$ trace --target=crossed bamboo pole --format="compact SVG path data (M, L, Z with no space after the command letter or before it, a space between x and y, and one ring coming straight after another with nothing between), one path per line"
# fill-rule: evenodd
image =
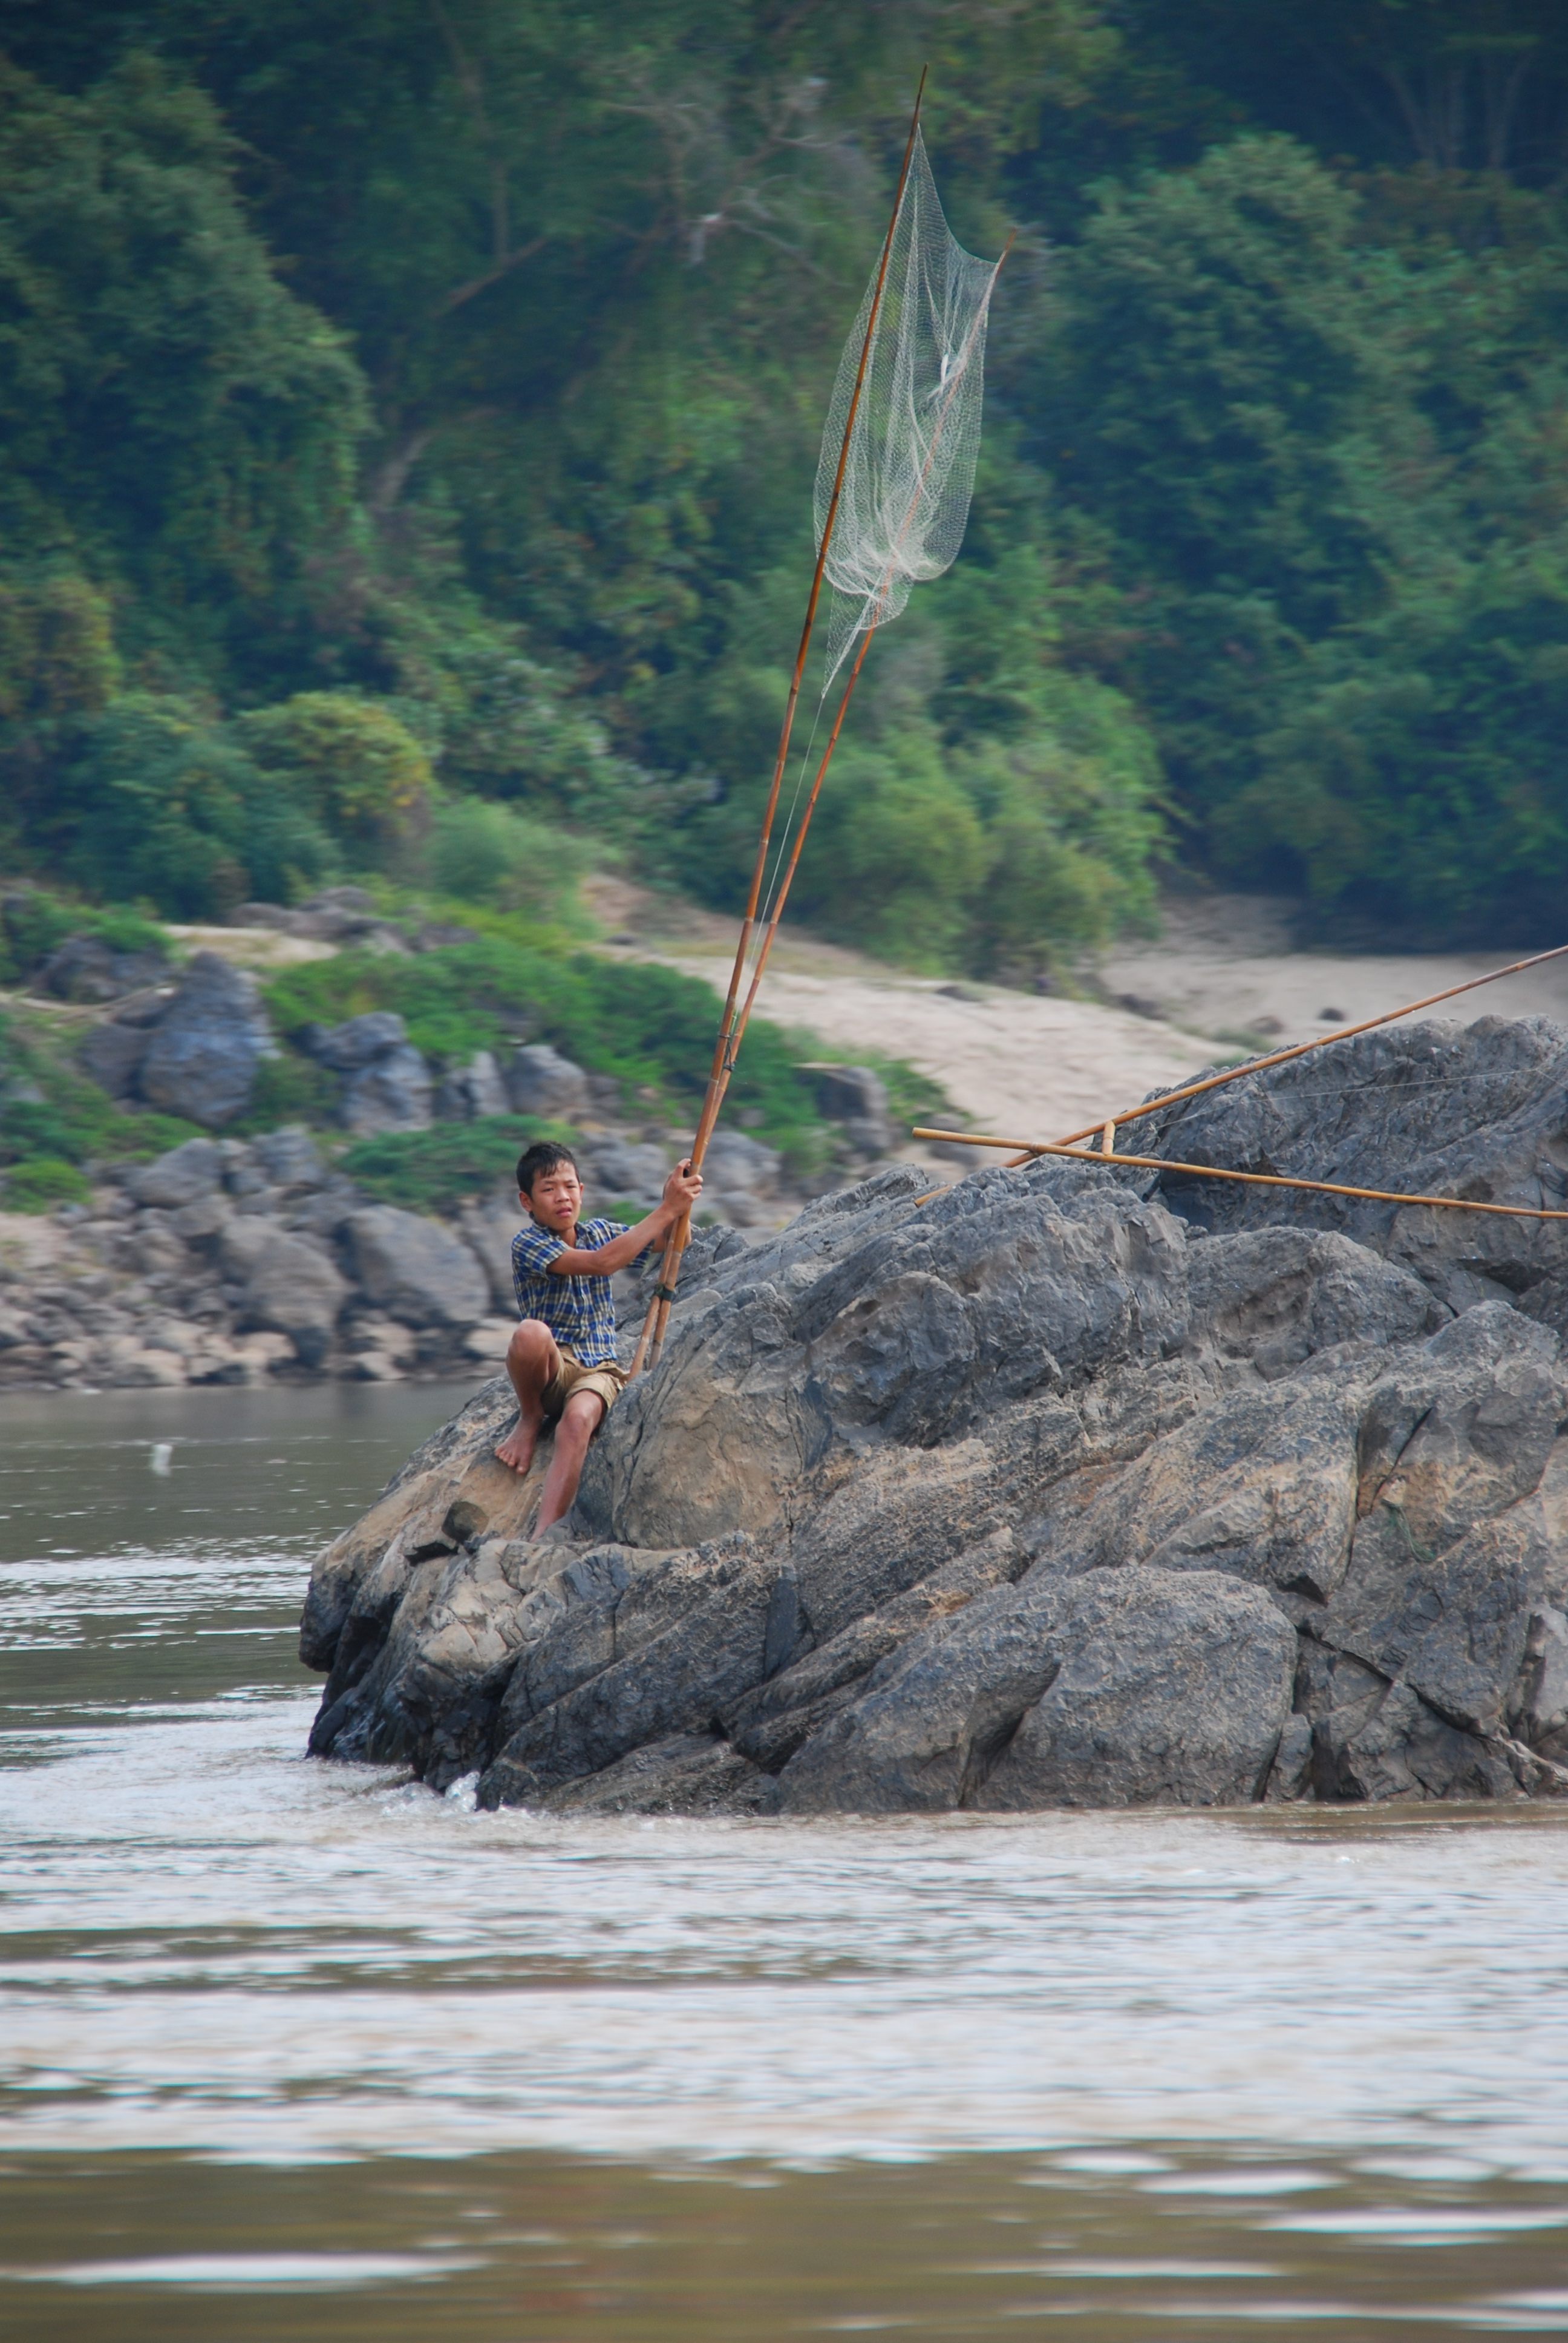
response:
M781 727L742 924L704 1100L689 1158L692 1170L700 1171L783 906L780 897L763 945L757 972L742 1012L737 1007L757 917L795 713L841 497L854 427L876 335L895 233L912 158L928 71L922 68L879 264ZM631 1376L658 1363L679 1272L680 1256L689 1240L689 1213L683 1215L667 1241L659 1275L630 1366ZM807 810L807 821L833 750L866 648L863 642L845 689ZM801 839L798 837L784 890L799 859Z
M1336 1042L1375 1029L1463 993L1568 954L1568 944L1522 959L1386 1012L1156 1095L1053 1142L1030 1142L988 1135L916 1127L910 1135L920 1140L1010 1151L1009 1169L1044 1156L1069 1157L1077 1161L1170 1172L1247 1184L1290 1188L1364 1200L1550 1220L1568 1220L1568 1210L1483 1202L1460 1198L1412 1194L1275 1174L1254 1173L1161 1158L1116 1151L1117 1126L1156 1113L1219 1087L1292 1061ZM1091 1152L1081 1142L1098 1139L1099 1148Z
M913 1138L963 1145L1022 1151L1020 1161L1031 1161L1040 1157L1066 1158L1091 1165L1124 1166L1256 1185L1302 1190L1370 1201L1548 1220L1568 1220L1568 1210L1485 1202L1458 1198L1378 1191L1352 1185L1274 1174L1255 1173L1151 1156L1127 1154L1103 1146L1093 1153L1065 1142L1024 1143L1014 1139L915 1127Z
M1459 995L1568 954L1567 943L1525 958L1445 989L1411 1003L1268 1055L1256 1058L1173 1090L1162 1092L1068 1135L1055 1145L1069 1148L1131 1121L1163 1111L1166 1108L1235 1081L1292 1061L1343 1040L1362 1034ZM1024 1150L1018 1159L1020 1163L1043 1149L1018 1142Z

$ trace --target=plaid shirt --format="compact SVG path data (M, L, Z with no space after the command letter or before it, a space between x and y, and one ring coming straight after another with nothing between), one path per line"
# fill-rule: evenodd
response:
M615 1363L617 1353L615 1313L609 1277L581 1274L557 1275L549 1266L568 1248L567 1241L530 1220L514 1237L511 1252L514 1286L520 1317L543 1320L559 1345L588 1367ZM596 1252L623 1232L619 1224L604 1217L576 1226L570 1249Z

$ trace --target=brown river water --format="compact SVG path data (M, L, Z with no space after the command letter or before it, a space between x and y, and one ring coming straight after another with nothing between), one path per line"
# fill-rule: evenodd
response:
M1282 1811L725 1823L484 1815L387 1772L319 1766L302 1755L317 1687L293 1656L307 1559L454 1403L438 1388L368 1388L11 1395L0 1400L0 2333L56 2343L779 2343L802 2337L1052 2338L1106 2343L1323 2336L1568 2335L1568 1810Z

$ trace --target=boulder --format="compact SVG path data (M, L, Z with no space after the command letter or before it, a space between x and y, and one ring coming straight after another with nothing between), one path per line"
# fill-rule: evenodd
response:
M872 1689L809 1737L779 1776L786 1811L895 1811L1152 1804L1246 1804L1261 1797L1291 1708L1297 1659L1296 1634L1268 1597L1217 1572L1178 1574L1136 1565L1070 1576L1032 1571L1021 1586L999 1589L913 1636L898 1658L879 1667Z
M407 1031L403 1018L392 1011L364 1012L332 1028L307 1026L299 1037L300 1047L331 1070L347 1073L358 1071L406 1045Z
M217 1194L223 1184L224 1159L220 1147L210 1140L194 1139L129 1172L125 1180L125 1188L139 1205L166 1209L181 1207Z
M136 1095L142 1064L151 1041L151 1029L107 1020L91 1028L83 1041L77 1056L86 1074L118 1101Z
M437 1120L467 1121L507 1112L509 1101L493 1053L481 1050L466 1065L450 1071L444 1078L436 1093L434 1111Z
M651 1206L658 1201L671 1165L668 1151L655 1145L632 1143L618 1139L598 1140L580 1151L586 1183L591 1188L590 1209L598 1212L608 1203L621 1201Z
M524 1218L520 1208L514 1196L464 1206L458 1220L463 1237L477 1259L488 1281L493 1308L515 1320L517 1312L511 1266L511 1243Z
M410 1326L467 1328L487 1316L490 1311L490 1281L469 1247L439 1222L390 1206L365 1208L347 1216L345 1238L358 1285L371 1302L390 1316Z
M292 1124L261 1135L252 1144L252 1154L268 1183L286 1190L317 1190L326 1184L328 1174L313 1140L303 1127Z
M287 1335L302 1365L317 1367L331 1345L338 1316L351 1289L322 1248L301 1237L277 1230L256 1252L238 1308L237 1320L242 1329L271 1330Z
M896 1141L885 1085L873 1070L857 1065L817 1069L817 1094L821 1111L831 1119L841 1122L850 1144L860 1153L872 1157L889 1152Z
M1045 1161L982 1171L932 1197L914 1168L893 1167L748 1246L705 1231L691 1249L660 1366L631 1385L592 1446L570 1522L529 1542L530 1483L510 1487L507 1527L465 1532L464 1502L513 1408L498 1383L412 1462L419 1504L390 1493L316 1566L301 1650L331 1674L314 1745L324 1755L394 1757L436 1785L478 1769L480 1800L586 1813L1017 1810L1043 1806L1508 1799L1568 1793L1568 1396L1553 1293L1568 1275L1560 1223L1229 1190L1216 1202L1189 1175ZM1290 1086L1251 1076L1203 1101L1202 1142L1219 1161L1310 1159L1326 1175L1434 1193L1484 1178L1497 1197L1556 1194L1568 1035L1484 1021L1364 1054L1341 1044L1312 1062L1335 1082L1332 1146ZM1149 1151L1199 1146L1178 1107Z
M406 1044L385 1052L349 1076L346 1082L339 1111L341 1121L358 1135L427 1128L432 1121L432 1081L424 1060L418 1051Z
M740 1132L720 1129L712 1134L704 1155L704 1177L718 1190L771 1191L779 1180L781 1160L778 1152Z
M246 1107L259 1064L276 1052L255 978L208 951L196 952L152 1034L139 1069L140 1092L150 1104L209 1127L219 1127L236 1118Z
M407 1042L404 1020L391 1011L367 1012L333 1027L308 1025L295 1037L299 1047L324 1065L346 1077L339 1104L339 1120L359 1135L427 1128L432 1120L433 1081L422 1055Z
M513 1111L575 1122L588 1111L590 1098L588 1079L581 1068L546 1044L530 1044L518 1048L505 1071L505 1086Z
M34 979L34 988L71 1002L106 1002L157 982L168 973L166 959L160 949L118 951L99 938L80 933L65 939L40 966Z

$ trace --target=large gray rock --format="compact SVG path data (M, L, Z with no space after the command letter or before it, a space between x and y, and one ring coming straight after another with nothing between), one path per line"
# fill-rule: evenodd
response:
M433 1120L431 1075L421 1054L409 1044L403 1044L374 1059L347 1079L339 1108L340 1120L347 1129L361 1136L427 1128Z
M141 1205L166 1209L182 1207L217 1193L223 1183L224 1160L220 1147L214 1141L196 1138L133 1170L126 1178L126 1192Z
M212 1234L219 1269L226 1281L242 1289L236 1313L240 1327L284 1332L290 1340L302 1364L317 1367L330 1347L339 1315L351 1290L322 1243L285 1228L273 1217L258 1214L225 1214Z
M357 1283L370 1302L392 1317L415 1327L462 1327L474 1324L489 1312L489 1279L468 1246L437 1222L389 1206L376 1206L350 1214L345 1225L345 1234Z
M309 1026L299 1036L301 1046L322 1064L338 1072L349 1073L360 1071L407 1044L407 1028L401 1016L390 1011L365 1012L333 1027Z
M366 1012L331 1028L309 1024L295 1036L297 1045L325 1066L345 1077L338 1110L340 1121L357 1135L428 1128L433 1117L433 1081L424 1058L407 1041L404 1019L391 1011Z
M325 1185L329 1175L314 1141L304 1127L291 1124L257 1137L251 1150L263 1174L273 1186L286 1190L317 1190Z
M116 1101L133 1098L136 1094L142 1064L151 1042L151 1028L107 1020L91 1028L80 1045L78 1056L85 1071Z
M1244 1804L1261 1796L1291 1707L1297 1655L1296 1634L1268 1597L1217 1573L1174 1574L1134 1565L1064 1579L1034 1572L1020 1589L996 1590L953 1619L925 1628L898 1659L881 1664L866 1695L812 1735L782 1771L783 1804L789 1811L891 1811L1149 1804Z
M895 1140L885 1085L873 1070L863 1066L846 1066L819 1068L817 1076L818 1101L823 1114L841 1121L850 1144L861 1153L873 1156L889 1151Z
M131 951L117 950L99 938L79 933L66 938L45 960L33 979L34 989L72 1002L106 1002L160 981L169 971L164 950L155 948Z
M139 1069L140 1092L150 1104L212 1128L233 1121L247 1105L259 1065L276 1052L255 978L207 950L193 956L169 1004L153 1031Z
M531 1044L518 1048L505 1071L505 1085L514 1111L574 1122L588 1111L590 1101L588 1080L583 1070L547 1044Z
M460 1498L508 1414L504 1387L421 1463L421 1528L388 1500L328 1551L315 1574L303 1648L332 1672L315 1745L337 1755L393 1755L436 1785L478 1768L481 1798L589 1813L889 1811L1347 1799L1493 1799L1568 1792L1568 1393L1552 1293L1564 1257L1557 1224L1402 1208L1282 1210L1273 1192L1241 1190L1193 1220L1195 1181L1046 1162L983 1172L931 1198L923 1173L899 1168L817 1203L760 1242L694 1245L660 1368L631 1386L594 1443L570 1524L530 1545L528 1487L508 1487L514 1525L464 1536ZM1407 1040L1403 1060L1453 1092L1432 1100L1331 1051L1317 1071L1340 1081L1327 1177L1358 1164L1391 1188L1491 1179L1495 1194L1550 1191L1568 1038L1531 1023ZM1216 1156L1286 1151L1263 1076L1212 1095L1204 1124Z
M466 1121L506 1113L509 1102L494 1055L487 1050L476 1052L467 1064L453 1070L444 1077L436 1093L434 1111L437 1120Z
M658 1201L672 1163L669 1151L651 1144L638 1144L618 1139L598 1140L581 1151L586 1182L590 1190L590 1203L595 1212L610 1202L620 1201L651 1206Z
M279 1332L288 1336L302 1364L317 1367L331 1345L339 1314L351 1289L321 1247L298 1235L280 1232L258 1252L246 1282L237 1315L240 1326Z

